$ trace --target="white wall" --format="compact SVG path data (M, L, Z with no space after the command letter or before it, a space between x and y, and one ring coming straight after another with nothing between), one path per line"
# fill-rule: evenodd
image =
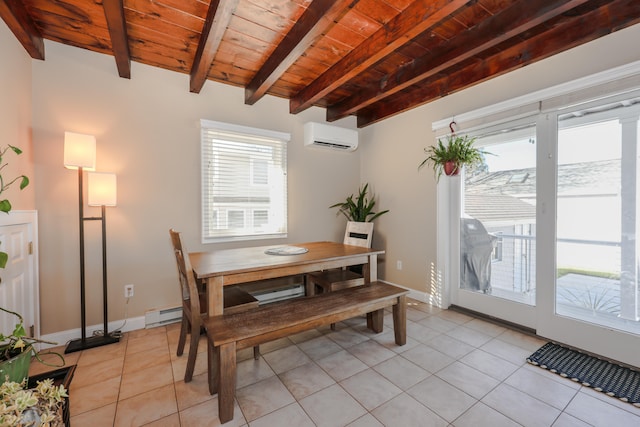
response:
M436 265L436 183L432 172L428 167L418 172L417 167L424 157L423 148L435 143L435 139L431 127L432 122L456 115L614 67L640 60L640 50L637 45L640 35L640 25L635 25L589 43L443 98L385 120L361 131L362 149L362 180L372 183L380 197L381 203L393 211L377 220L376 234L384 236L387 262L381 266L381 276L387 280L426 293L431 291L432 265ZM403 270L396 270L396 260L402 260Z
M208 81L199 95L190 93L188 76L133 63L131 80L119 78L113 57L46 41L46 61L33 61L33 120L36 170L37 207L40 215L40 272L43 334L79 327L79 262L77 172L63 168L63 131L93 134L97 139L97 171L116 172L118 181L118 206L107 210L109 302L110 321L124 317L123 285L135 284L135 296L130 303L128 317L143 315L147 309L180 304L175 263L170 247L169 227L183 231L189 250L208 249L200 243L200 202L199 119L203 118L291 133L292 139L288 151L289 239L250 242L259 245L320 240L341 240L346 221L327 208L357 190L360 181L359 154L318 151L303 147L303 124L309 120L324 121L324 110L315 108L296 116L288 114L288 101L273 97L266 97L253 106L245 106L243 89ZM87 222L88 325L101 323L101 269L99 224ZM337 125L354 128L356 123L351 117ZM86 208L85 215L99 215L97 208Z
M2 61L0 68L0 148L4 148L9 144L18 147L24 151L20 156L16 156L12 151L8 151L4 156L2 164L7 163L1 174L6 182L20 175L27 175L31 180L34 175L33 166L31 134L31 59L3 21L0 19L0 57ZM1 194L1 199L8 199L11 203L14 210L31 210L35 208L35 193L33 184L20 192L18 181L8 189Z

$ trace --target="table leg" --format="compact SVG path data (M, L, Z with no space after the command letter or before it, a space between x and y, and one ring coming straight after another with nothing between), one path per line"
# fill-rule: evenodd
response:
M396 344L401 346L406 344L406 297L407 296L403 295L398 298L398 303L392 306L393 313L393 317L395 340Z
M235 390L236 386L236 345L234 341L232 343L221 345L218 352L218 380L218 398L219 418L221 423L225 423L233 419Z
M223 279L220 275L215 277L211 277L207 279L207 284L206 288L208 303L208 312L210 316L223 314Z
M369 275L368 273L369 280L370 282L374 282L378 280L377 273L377 254L372 254L370 255L369 256L368 269Z

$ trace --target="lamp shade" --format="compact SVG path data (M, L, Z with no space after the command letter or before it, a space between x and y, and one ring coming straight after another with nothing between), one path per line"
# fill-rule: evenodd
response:
M112 173L106 173L92 172L88 174L88 206L116 206L117 193L116 188L116 175Z
M65 132L64 149L64 164L67 169L75 169L82 168L89 171L95 170L96 154L96 140L95 136L70 132Z

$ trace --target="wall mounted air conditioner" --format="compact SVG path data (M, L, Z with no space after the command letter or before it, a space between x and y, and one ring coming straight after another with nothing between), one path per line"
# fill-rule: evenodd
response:
M313 122L309 122L304 125L304 145L310 147L325 148L343 151L356 151L358 144L358 132L355 130Z

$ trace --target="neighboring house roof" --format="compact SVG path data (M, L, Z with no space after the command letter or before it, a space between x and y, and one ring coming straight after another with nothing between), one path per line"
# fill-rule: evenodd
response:
M519 223L525 222L530 223L535 221L536 211L536 207L529 203L519 200L518 198L506 195L493 195L467 194L465 197L465 213L470 216L479 220L484 224L488 224L500 222Z
M467 178L465 185L465 213L484 222L504 222L508 221L519 222L526 220L535 220L536 172L536 168L526 168L489 173L483 173ZM596 162L588 162L560 165L558 169L558 180L561 190L560 197L578 196L589 197L608 195L615 195L620 194L621 160L604 160Z

